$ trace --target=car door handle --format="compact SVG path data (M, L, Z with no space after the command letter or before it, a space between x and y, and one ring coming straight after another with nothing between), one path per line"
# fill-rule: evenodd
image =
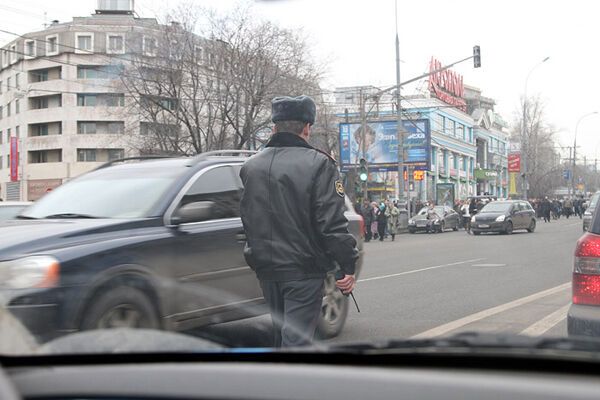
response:
M236 241L239 243L245 243L247 240L246 235L243 233L238 233L240 234L236 234Z

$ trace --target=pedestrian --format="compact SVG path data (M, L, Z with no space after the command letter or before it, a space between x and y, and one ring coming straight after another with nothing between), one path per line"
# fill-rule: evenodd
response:
M573 211L573 201L569 198L567 198L564 202L564 212L567 219L570 217Z
M394 240L399 228L399 210L394 203L390 203L386 209L387 227L389 233L391 236L393 242Z
M369 242L373 237L372 228L371 230L374 217L373 209L368 199L365 199L362 206L361 210L361 214L363 218L365 227L365 242Z
M276 97L272 102L273 134L263 150L247 160L241 169L240 176L244 186L240 209L247 242L244 251L246 261L256 274L273 319L275 346L285 347L307 345L312 341L320 317L326 274L338 266L342 277L336 281L336 286L345 294L351 293L355 285L355 266L358 256L355 237L348 232L348 222L345 216L345 196L336 163L328 154L317 150L308 144L316 113L316 105L310 97Z
M435 221L439 218L435 210L434 202L430 200L426 215L427 217L426 233L435 233L435 229L434 225Z
M387 227L386 206L383 204L381 204L376 212L377 225L377 229L379 238L379 240L383 242L385 237L385 231Z
M551 215L550 217L552 205L551 204L547 197L545 197L543 201L540 204L541 213L543 217L545 222L547 223L551 221Z
M461 208L461 212L462 224L465 230L469 233L470 233L470 217L471 219L469 208L470 210L469 204L465 201Z

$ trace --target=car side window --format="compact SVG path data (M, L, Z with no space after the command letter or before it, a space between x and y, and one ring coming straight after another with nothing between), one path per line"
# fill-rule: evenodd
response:
M180 207L193 202L210 201L214 203L213 210L213 216L209 219L218 219L240 217L241 185L241 180L237 178L231 166L220 166L209 170L202 174L190 187L183 197L178 207Z

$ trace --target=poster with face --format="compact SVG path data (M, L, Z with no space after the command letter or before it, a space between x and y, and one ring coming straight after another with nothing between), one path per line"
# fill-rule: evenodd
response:
M365 158L370 167L374 167L381 171L393 171L397 169L398 157L397 125L396 121L367 122L364 132L362 124L352 123L346 123L340 124L340 149L342 169L348 169L358 164L361 158ZM405 163L419 169L428 169L430 165L430 133L428 120L416 120L414 121L402 121L405 128L404 141L405 155Z
M455 185L452 183L438 183L436 186L436 204L439 206L447 206L452 208L454 206L455 198Z

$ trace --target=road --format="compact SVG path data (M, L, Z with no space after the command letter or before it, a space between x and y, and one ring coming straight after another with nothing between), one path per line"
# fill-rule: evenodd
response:
M462 231L439 234L401 234L393 241L365 243L366 259L355 293L361 309L359 314L352 305L345 328L340 336L327 342L336 343L381 340L392 338L421 338L448 335L465 331L519 333L533 335L566 336L566 314L570 299L570 285L574 246L582 231L582 220L570 218L546 223L539 221L535 233L517 232L511 235L491 235L471 236ZM244 339L237 345L269 345L268 333L270 320L267 316L212 328L215 335L227 335L228 329Z

